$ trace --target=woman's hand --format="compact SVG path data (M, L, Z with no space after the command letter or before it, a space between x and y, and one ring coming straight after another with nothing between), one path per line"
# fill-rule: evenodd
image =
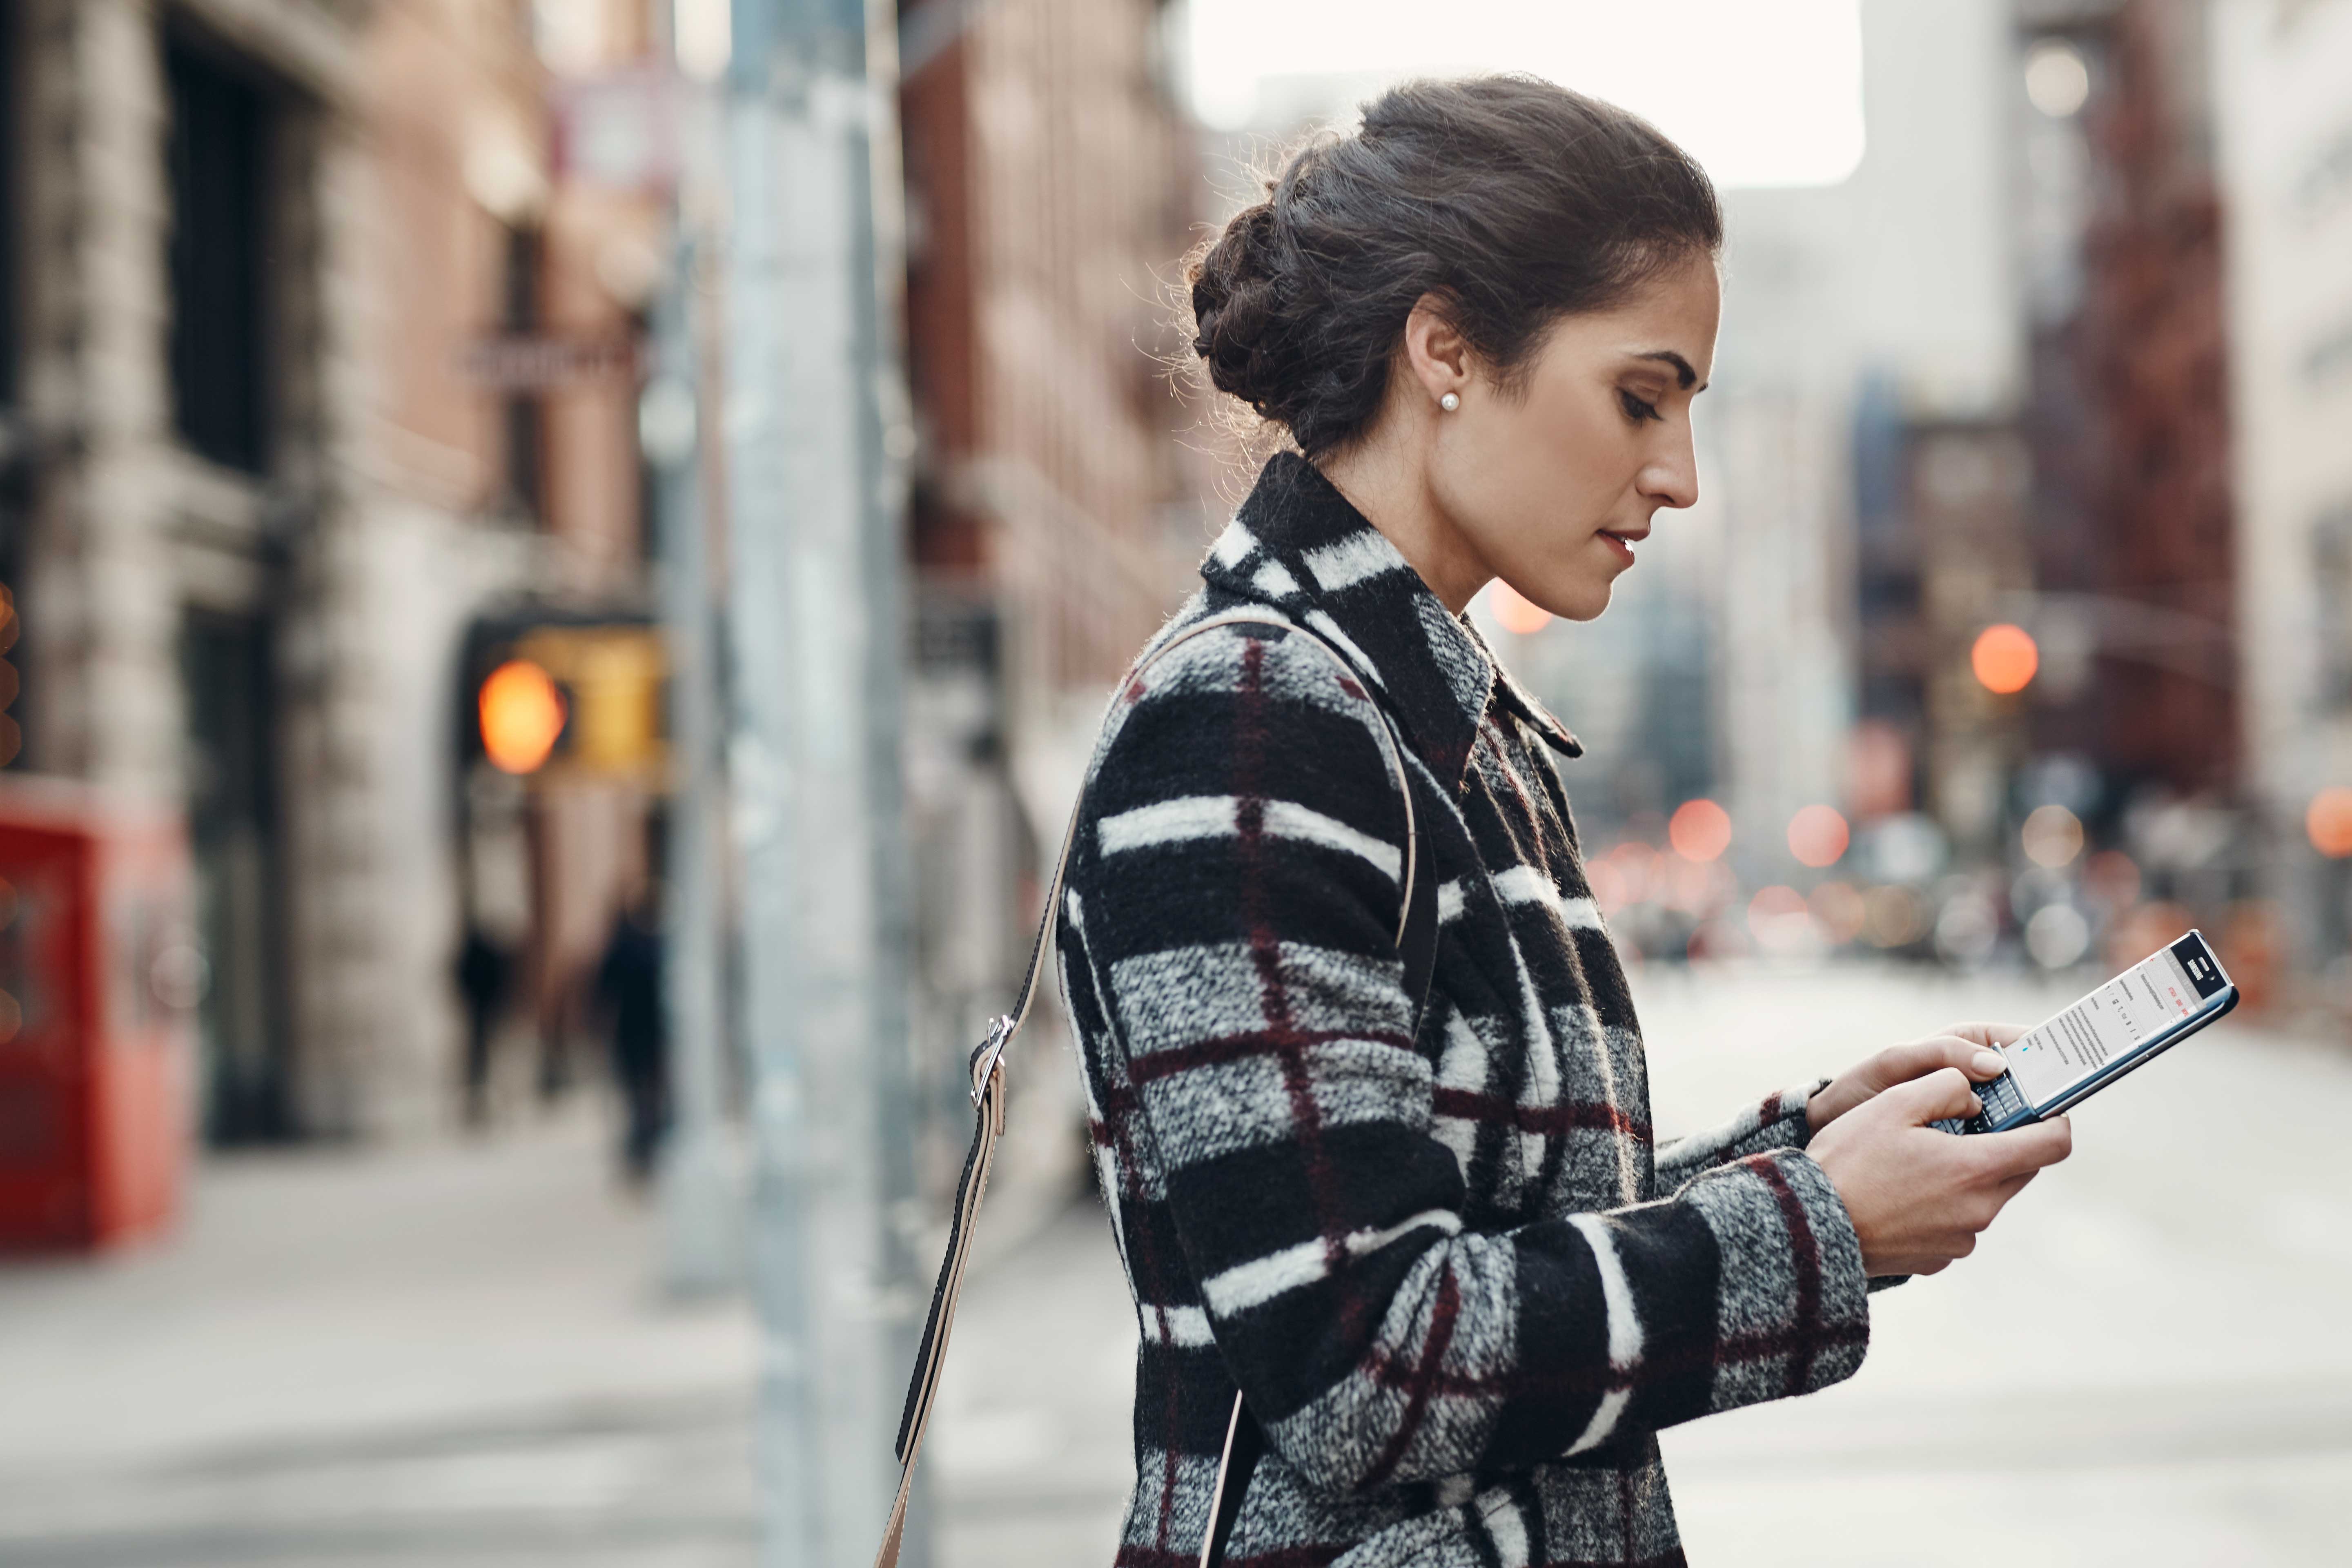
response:
M1925 1125L1938 1119L1974 1115L1981 1107L1961 1070L1947 1068L1875 1094L1814 1136L1807 1150L1834 1184L1853 1223L1868 1277L1935 1273L1973 1251L1977 1237L2041 1168L2064 1159L2071 1152L2071 1125L2063 1116L2004 1133L1953 1135Z
M1991 1081L2006 1069L2005 1059L1992 1047L2009 1045L2027 1031L2016 1024L1955 1024L1929 1037L1882 1050L1833 1079L1810 1100L1807 1108L1808 1127L1815 1133L1842 1115L1891 1088L1947 1068L1957 1068L1977 1082Z

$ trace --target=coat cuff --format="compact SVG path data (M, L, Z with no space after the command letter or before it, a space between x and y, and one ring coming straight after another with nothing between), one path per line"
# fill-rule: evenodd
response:
M1806 1115L1809 1100L1829 1081L1822 1079L1765 1096L1727 1124L1659 1146L1656 1154L1659 1178L1667 1190L1675 1190L1693 1176L1751 1154L1806 1147L1811 1134Z
M1822 1076L1784 1091L1782 1098L1787 1113L1771 1126L1783 1140L1777 1147L1801 1150L1809 1146L1813 1132L1807 1117L1811 1100L1828 1087L1832 1079Z
M1809 1156L1792 1148L1743 1156L1695 1181L1685 1193L1714 1232L1720 1259L1717 1331L1717 1352L1709 1408L1716 1411L1815 1391L1850 1377L1862 1364L1868 1341L1867 1286L1856 1236L1843 1204L1825 1173Z
M1722 1156L1727 1160L1780 1150L1801 1150L1808 1146L1811 1134L1807 1114L1809 1100L1831 1081L1824 1077L1793 1087L1767 1098L1757 1110L1750 1113L1755 1122L1753 1130L1736 1138Z

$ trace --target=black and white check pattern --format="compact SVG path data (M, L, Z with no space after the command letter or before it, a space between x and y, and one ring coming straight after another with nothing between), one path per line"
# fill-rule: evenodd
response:
M1675 1563L1683 1561L1654 1432L1674 1422L1834 1384L1860 1365L1868 1334L1864 1280L1854 1232L1829 1181L1804 1153L1806 1087L1770 1096L1716 1134L1654 1146L1642 1041L1623 974L1586 879L1554 756L1580 752L1396 552L1307 463L1277 456L1202 568L1206 585L1173 626L1246 605L1275 609L1342 653L1354 679L1293 634L1250 624L1204 633L1171 652L1116 700L1097 752L1066 886L1057 956L1085 1068L1098 1169L1141 1322L1134 1424L1138 1477L1118 1563L1177 1568L1198 1554L1234 1389L1243 1390L1270 1444L1249 1488L1227 1561L1257 1568ZM1404 823L1375 702L1396 719L1439 886L1440 933L1431 995L1416 1034L1396 947Z

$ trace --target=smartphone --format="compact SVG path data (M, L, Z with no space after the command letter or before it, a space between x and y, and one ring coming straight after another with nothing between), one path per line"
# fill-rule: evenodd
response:
M2240 994L2200 932L2194 930L2000 1049L2009 1068L2000 1078L1975 1088L1984 1108L1978 1115L1930 1123L1945 1131L1972 1133L2011 1130L2063 1112L2231 1011Z

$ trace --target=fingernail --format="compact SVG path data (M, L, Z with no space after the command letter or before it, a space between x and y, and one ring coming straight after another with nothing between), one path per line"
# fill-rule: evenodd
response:
M1973 1058L1973 1067L1978 1074L1988 1077L1997 1076L2005 1070L2005 1059L1997 1053L1988 1050L1979 1050Z

